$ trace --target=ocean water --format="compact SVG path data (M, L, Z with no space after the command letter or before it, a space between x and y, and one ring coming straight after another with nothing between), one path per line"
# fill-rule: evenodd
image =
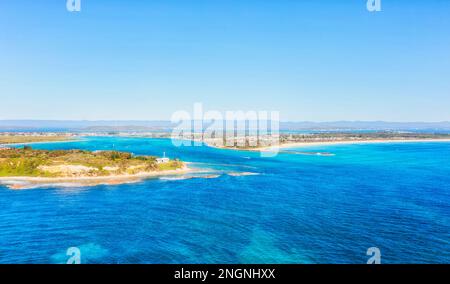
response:
M450 263L450 143L423 143L344 145L289 149L273 158L261 158L258 153L198 147L175 148L168 139L90 137L77 142L35 144L33 148L48 149L80 149L99 150L112 149L130 151L136 154L161 155L165 151L168 156L192 162L191 167L205 169L205 174L215 173L216 178L184 178L188 176L154 178L132 184L86 187L47 187L24 190L11 190L0 184L0 263L65 263L69 257L65 254L70 246L80 248L82 263L366 263L369 258L366 254L368 247L380 248L382 263ZM304 155L299 152L331 152L332 156ZM253 175L239 175L234 173L253 173Z

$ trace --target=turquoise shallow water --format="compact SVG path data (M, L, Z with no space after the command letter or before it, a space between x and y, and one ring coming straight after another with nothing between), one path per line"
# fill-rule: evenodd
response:
M52 149L69 149L74 148L94 150L111 149L130 151L136 154L161 155L164 150L169 156L193 162L192 167L207 168L220 177L212 179L199 178L189 179L155 178L132 184L80 188L72 187L53 187L14 191L0 185L0 263L64 263L68 258L65 250L74 246L80 249L82 263L365 263L369 257L365 253L370 246L381 249L382 263L450 263L450 143L377 144L328 146L293 149L288 151L330 151L334 156L311 156L284 152L273 158L261 158L258 153L195 147L174 148L170 140L160 139L96 137L87 138L80 142L37 144L33 148ZM251 172L259 175L229 176L229 172Z

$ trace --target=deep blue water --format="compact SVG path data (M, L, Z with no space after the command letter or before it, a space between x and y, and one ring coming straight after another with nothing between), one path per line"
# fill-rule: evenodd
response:
M201 178L178 180L155 178L133 184L79 188L42 188L14 191L0 185L0 263L64 263L68 258L65 251L70 247L80 247L82 263L367 263L366 251L370 246L381 249L382 263L450 263L450 143L419 143L351 145L328 146L294 149L298 151L327 151L336 156L312 156L283 153L273 158L261 158L258 153L197 147L175 148L168 139L110 138L88 138L80 142L37 144L33 148L58 149L79 148L93 150L112 149L130 151L136 154L161 155L164 150L170 157L192 162L192 167L207 168L221 176L214 179ZM249 176L229 176L227 172L251 172L260 174Z

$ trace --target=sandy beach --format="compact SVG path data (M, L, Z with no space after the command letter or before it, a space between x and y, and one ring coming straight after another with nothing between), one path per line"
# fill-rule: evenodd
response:
M356 140L320 142L304 142L286 143L275 146L262 147L251 149L243 149L241 150L258 151L268 151L287 148L307 147L312 146L320 146L339 145L362 144L368 144L391 143L411 143L434 142L450 142L450 139L414 139L406 140L408 139L388 140L377 139L375 140Z
M227 147L214 145L206 142L204 143L209 147L220 149L234 150L247 151L254 151L258 152L263 151L275 151L280 149L305 147L318 146L343 145L360 144L368 144L391 143L418 143L431 142L435 143L444 142L450 142L450 139L394 139L392 140L375 139L371 140L356 140L334 141L306 142L301 142L285 143L277 145L249 148L245 148Z

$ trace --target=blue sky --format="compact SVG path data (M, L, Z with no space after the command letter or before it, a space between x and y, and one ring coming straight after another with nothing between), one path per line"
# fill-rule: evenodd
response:
M450 121L450 0L382 0L382 13L368 13L365 0L306 0L215 0L151 0L147 1L81 0L82 12L74 13L67 12L65 0L5 0L0 2L0 119L44 119L135 120L169 119L175 110L191 110L194 102L203 102L205 110L278 110L282 120L299 121L368 120L403 121Z

